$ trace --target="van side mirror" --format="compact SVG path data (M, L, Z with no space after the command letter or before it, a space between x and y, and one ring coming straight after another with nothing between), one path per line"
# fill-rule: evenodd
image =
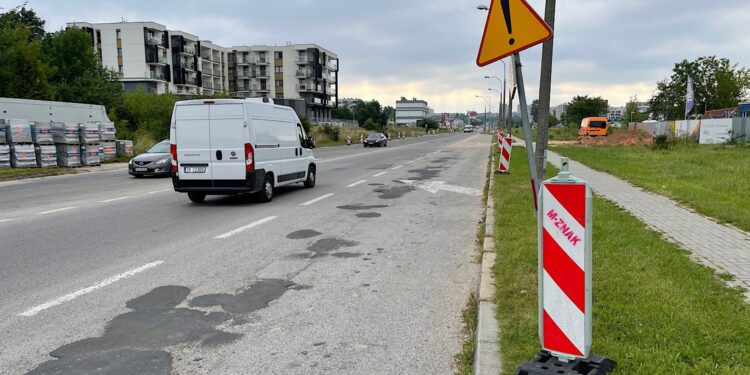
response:
M315 141L313 137L308 137L305 141L304 147L306 148L313 149L315 148Z

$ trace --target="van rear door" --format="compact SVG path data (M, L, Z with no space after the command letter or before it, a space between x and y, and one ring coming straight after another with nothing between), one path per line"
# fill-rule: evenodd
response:
M246 180L245 148L244 144L250 142L244 115L244 107L242 103L219 103L210 105L210 132L212 175L214 180Z
M175 110L175 142L177 149L178 171L180 180L212 180L212 171L210 163L210 124L209 105L201 104L192 104L190 105L176 105Z

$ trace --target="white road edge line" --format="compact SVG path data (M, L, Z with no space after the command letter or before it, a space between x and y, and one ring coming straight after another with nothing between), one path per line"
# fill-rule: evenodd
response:
M11 221L14 219L0 219L0 223Z
M333 193L329 193L327 194L326 194L317 198L310 200L299 205L305 206L310 205L327 198L334 195Z
M172 189L161 189L163 190L159 190L148 192L148 194L153 194L169 191L174 190Z
M392 168L391 169L391 170L395 170L399 169L403 167L403 165L398 165Z
M33 316L40 312L49 308L72 300L76 298L107 286L121 280L155 267L163 263L163 261L155 261L114 276L104 280L98 283L71 293L37 306L23 312L19 315L28 317Z
M386 171L385 171L378 173L372 176L374 177L378 177L383 175L389 172Z
M368 180L360 180L345 186L348 188L354 187L367 181Z
M271 216L264 218L242 227L236 229L231 231L214 237L214 239L225 239L230 237L234 235L257 226L271 221L277 218L277 216Z
M104 200L100 201L100 203L107 203L121 200L129 198L129 196L122 196L124 197L120 197Z
M45 211L36 213L39 215L44 215L59 212L76 208L77 207L71 206L69 207L67 207Z

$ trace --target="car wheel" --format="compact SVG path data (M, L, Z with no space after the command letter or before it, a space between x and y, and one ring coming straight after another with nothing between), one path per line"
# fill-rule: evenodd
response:
M204 193L199 193L189 192L188 194L189 200L195 203L201 203L205 200L206 196L206 194Z
M272 201L274 193L274 183L273 178L271 174L267 174L264 181L263 188L258 194L258 198L260 202L266 203Z
M316 180L316 172L315 167L311 165L308 169L307 178L305 182L304 183L305 188L312 188L315 186Z
M384 142L383 146L384 144L384 147L387 147L387 142Z

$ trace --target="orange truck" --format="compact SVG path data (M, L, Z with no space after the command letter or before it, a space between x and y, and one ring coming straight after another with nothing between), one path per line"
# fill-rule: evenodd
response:
M607 117L587 117L582 119L581 125L578 134L579 141L583 137L608 136L608 128L609 126Z

